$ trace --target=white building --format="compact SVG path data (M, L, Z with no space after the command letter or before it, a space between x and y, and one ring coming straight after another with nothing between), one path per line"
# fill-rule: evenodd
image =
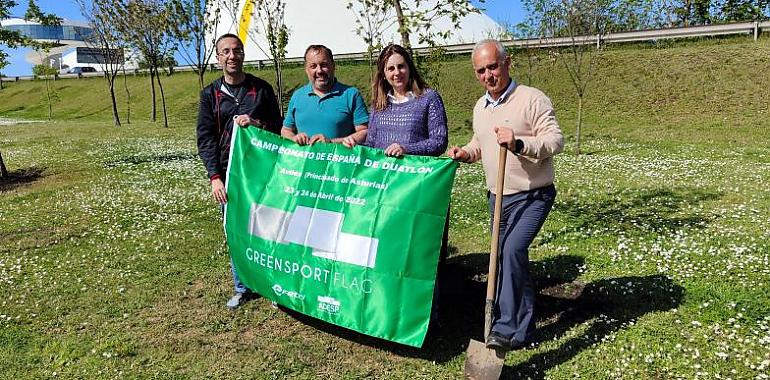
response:
M314 44L321 44L330 48L334 54L361 53L367 51L367 45L356 32L356 8L347 9L348 0L286 0L285 23L290 31L286 58L302 57L307 46ZM263 30L263 24L253 10L245 6L254 1L240 0L237 10L220 9L220 19L216 32L217 36L227 33L237 34L245 42L246 61L261 60L267 59L267 43L263 34L254 32ZM441 45L471 43L497 34L502 27L483 13L472 13L461 19L459 28L455 28L452 22L446 17L435 20L431 28L437 31L452 31L449 39L440 41ZM383 34L383 44L394 43L400 44L401 40L395 15L388 16L388 27ZM412 47L421 47L426 45L418 43L418 34L415 30L411 36ZM422 2L421 8L430 9L440 0ZM216 57L212 55L211 63L216 63ZM405 0L407 4L412 0Z
M64 71L76 67L94 67L98 72L102 70L105 59L100 49L90 48L86 42L92 31L88 23L66 20L62 20L61 24L49 26L19 18L11 18L0 21L0 28L17 31L35 41L51 43L55 45L47 54L33 50L26 55L26 61L34 65L44 63L49 66ZM139 66L136 60L127 50L124 54L124 61L127 69L134 69Z

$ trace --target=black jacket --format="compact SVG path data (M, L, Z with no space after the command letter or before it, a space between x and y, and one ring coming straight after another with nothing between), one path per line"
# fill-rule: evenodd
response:
M263 129L279 134L282 124L279 107L273 89L268 82L247 73L243 85L245 91L241 91L242 95L237 99L222 90L223 76L216 80L201 91L197 130L197 137L198 153L203 161L210 179L225 176L228 163L234 115L248 114L254 119L259 120Z

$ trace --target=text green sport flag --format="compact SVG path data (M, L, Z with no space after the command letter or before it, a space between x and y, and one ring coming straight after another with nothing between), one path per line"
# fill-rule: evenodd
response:
M438 258L456 166L453 160L420 156L388 157L380 150L358 146L350 149L338 144L319 144L302 146L255 127L234 128L227 179L226 234L233 262L241 281L250 289L284 306L310 316L366 334L417 347L422 345L428 326Z

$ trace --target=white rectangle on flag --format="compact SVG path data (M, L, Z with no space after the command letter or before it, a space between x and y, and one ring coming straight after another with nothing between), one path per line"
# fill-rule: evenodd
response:
M377 254L378 243L378 239L364 236L345 233L340 232L335 251L322 251L314 250L313 253L314 256L326 258L332 260L365 267L374 268Z
M282 242L284 236L286 232L291 214L283 210L254 203L251 207L248 231L251 234L267 240L278 242Z
M332 252L336 250L338 238L343 220L345 214L329 211L301 206L297 206L288 223L288 228L284 237L283 241L307 246L319 250Z

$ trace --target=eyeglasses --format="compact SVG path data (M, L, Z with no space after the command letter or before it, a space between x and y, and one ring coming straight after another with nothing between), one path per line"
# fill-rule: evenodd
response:
M218 54L221 56L227 56L231 54L234 56L243 56L245 51L241 48L236 48L232 49L226 48L221 50Z

